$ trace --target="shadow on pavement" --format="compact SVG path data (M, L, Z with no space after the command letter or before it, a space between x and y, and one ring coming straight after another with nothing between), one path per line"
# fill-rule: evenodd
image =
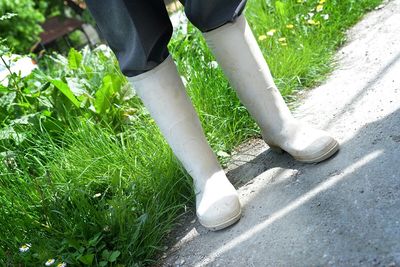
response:
M225 264L237 264L237 266L249 266L252 258L254 266L260 266L263 256L252 255L255 251L268 253L268 260L264 265L289 265L299 263L318 265L334 264L339 265L377 265L400 264L400 208L400 170L399 166L400 148L400 109L384 118L366 125L348 142L341 144L341 150L336 157L316 165L297 164L287 155L272 155L268 150L231 172L230 176L237 180L236 174L255 166L263 166L256 175L261 174L263 169L282 168L275 176L279 176L286 170L296 170L295 174L278 181L271 180L263 184L244 205L244 216L238 224L225 230L213 233L212 245L202 247L202 255L197 255L199 259L196 266L212 265L213 261L227 253L245 255ZM199 234L194 242L201 242L206 230L198 224L194 226ZM268 160L271 156L276 158L273 163Z

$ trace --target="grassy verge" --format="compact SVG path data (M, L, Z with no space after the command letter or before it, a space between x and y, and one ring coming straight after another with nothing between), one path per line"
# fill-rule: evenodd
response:
M149 122L147 118L143 118L122 134L116 135L111 129L101 128L87 121L77 124L63 136L62 146L52 143L46 135L34 141L31 147L16 156L4 166L0 165L0 202L2 206L0 217L2 222L0 235L2 252L1 258L8 260L3 264L13 266L17 263L23 263L29 266L40 266L48 259L54 259L58 262L66 262L73 265L111 266L117 262L123 263L129 266L148 263L150 256L160 251L164 234L172 228L172 223L189 202L191 187L190 179L183 171L159 133L154 123ZM18 253L18 247L24 244L32 244L27 253ZM113 252L115 256L115 260L109 257Z
M38 133L33 130L26 137L28 141L22 148L14 149L12 144L1 141L0 146L12 151L3 155L0 171L0 265L17 266L41 266L48 258L54 258L56 262L66 262L73 265L116 266L132 266L152 263L156 254L163 250L163 240L185 205L193 203L190 180L173 156L153 121L141 106L137 104L138 111L128 127L120 126L118 132L87 117L60 131L56 140L44 131ZM367 11L379 4L381 0L274 1L250 0L247 7L246 14L278 84L286 99L290 100L297 91L314 85L322 81L332 68L332 57L336 49L345 39L344 31L353 24ZM214 60L199 32L189 25L187 35L177 34L171 42L170 48L187 83L188 91L201 118L208 140L222 162L226 160L224 154L247 138L258 134L258 129L238 100L219 68L215 67ZM28 251L19 253L19 248Z
M260 45L279 86L284 95L290 95L306 87L310 87L322 81L332 68L332 58L337 48L346 40L345 31L362 17L365 12L371 10L381 3L381 0L365 0L361 1L347 0L327 0L311 1L307 0L275 1L268 5L269 1L255 0L246 10L246 15L250 22L254 33L258 37ZM273 32L272 36L267 34Z

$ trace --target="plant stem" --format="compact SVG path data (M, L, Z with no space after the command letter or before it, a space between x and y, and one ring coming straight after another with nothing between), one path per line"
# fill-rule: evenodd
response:
M12 72L9 64L7 64L3 57L4 56L0 56L0 57L2 61L9 73L12 81L17 92L18 93L20 94L24 101L28 103L27 99L26 98L23 94L21 89L18 84L18 83L13 76L13 72Z

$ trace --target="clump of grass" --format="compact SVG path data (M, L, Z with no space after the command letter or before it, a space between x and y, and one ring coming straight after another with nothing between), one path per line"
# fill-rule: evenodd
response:
M381 0L365 0L361 1L353 0L289 0L273 1L255 0L248 3L246 11L246 16L258 41L271 70L282 93L287 100L291 100L293 94L300 90L313 86L323 81L334 66L332 60L336 50L346 40L345 31L362 17L365 12L371 10L382 2Z
M152 255L162 250L162 239L168 231L191 197L191 184L188 176L184 173L153 123L144 124L139 122L122 134L116 135L110 130L98 128L93 124L85 122L65 134L63 148L53 144L40 149L53 150L49 155L53 159L46 158L47 164L41 168L42 173L36 177L19 170L7 171L3 165L1 177L0 201L3 205L0 215L3 222L1 235L7 233L7 236L1 236L3 253L9 253L8 258L15 262L23 260L24 254L16 250L10 252L9 247L14 247L18 244L31 243L31 255L36 254L37 258L30 258L31 264L43 262L49 258L57 258L70 264L84 264L89 257L91 264L98 265L102 260L103 251L118 251L120 255L117 260L128 265L149 263ZM21 161L37 157L38 152L45 155L46 151L36 151L30 155L22 156ZM21 169L29 169L17 163ZM18 240L12 239L11 232ZM97 236L96 242L92 241Z
M83 240L88 240L98 233L102 233L109 249L121 251L121 261L130 265L136 262L146 263L149 256L160 250L162 238L188 199L190 188L187 177L178 165L171 151L162 138L154 124L143 125L139 123L133 128L122 134L116 136L109 132L100 130L93 126L80 126L77 133L68 136L66 143L69 148L59 154L61 158L49 165L49 171L56 182L51 190L59 194L53 194L51 200L53 212L49 215L53 223L52 228L68 234L75 238L79 235Z

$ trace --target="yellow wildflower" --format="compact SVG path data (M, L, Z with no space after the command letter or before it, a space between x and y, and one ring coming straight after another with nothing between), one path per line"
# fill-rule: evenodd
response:
M297 0L297 3L303 3L307 0Z
M308 19L310 20L307 20L307 23L311 25L318 25L321 23L318 21L316 21L312 19Z
M277 40L280 42L286 42L286 38L284 37L282 37Z
M294 25L292 24L288 24L287 23L286 28L291 29L295 28L294 27Z
M269 36L273 36L275 34L276 30L277 29L271 29L271 30L267 32L268 37Z
M287 43L284 42L280 44L283 46L287 46Z
M258 38L259 41L262 41L266 39L268 37L265 35L260 35Z
M322 5L323 4L327 1L325 0L320 0L319 3L320 4Z
M323 9L323 5L321 4L317 6L316 9L317 12L321 12Z

